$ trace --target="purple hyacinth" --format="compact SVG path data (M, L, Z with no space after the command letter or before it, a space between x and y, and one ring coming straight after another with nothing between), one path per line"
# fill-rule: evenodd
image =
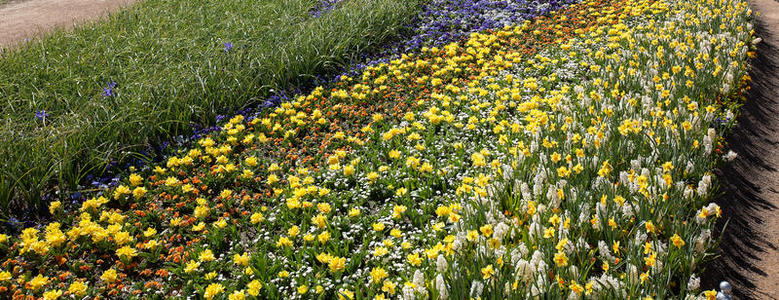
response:
M50 115L44 110L40 110L35 112L35 117L38 121L45 122L47 117Z
M115 95L113 90L116 86L116 82L111 81L111 82L108 83L106 87L103 87L103 92L102 96L105 97L111 97Z

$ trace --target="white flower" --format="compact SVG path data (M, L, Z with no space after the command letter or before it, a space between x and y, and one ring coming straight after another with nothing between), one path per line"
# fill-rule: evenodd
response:
M483 289L483 284L479 281L473 281L472 284L470 291L470 295L472 298L476 298L481 296Z
M735 160L738 156L739 155L735 152L731 150L724 156L723 157L724 159L729 162Z
M407 286L409 285L405 286L404 287L402 291L403 293L403 299L406 300L414 300L415 298L415 292L412 286Z
M438 273L442 273L446 271L448 264L445 258L444 259L444 255L439 255L436 262L436 269Z
M708 195L707 194L711 185L711 176L709 175L704 175L698 184L697 193L702 196Z
M503 239L505 237L509 230L510 229L509 226L502 222L495 226L494 232L495 238L499 239Z
M522 259L517 262L515 270L516 272L516 277L522 281L529 281L534 276L534 272L533 267L529 262L523 259Z
M693 273L690 277L688 281L687 286L688 291L694 292L700 288L700 277L697 276Z
M439 294L440 299L444 299L444 300L448 298L448 290L447 288L442 274L438 274L436 277L435 282L435 287Z
M412 281L415 285L424 287L425 283L425 280L424 275L420 270L416 270L413 277L413 281Z
M710 239L711 234L710 230L706 229L695 239L695 251L699 253L702 253L705 249L708 243L709 237Z

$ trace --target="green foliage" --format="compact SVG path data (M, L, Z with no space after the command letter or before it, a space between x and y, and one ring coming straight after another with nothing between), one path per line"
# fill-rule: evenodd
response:
M345 64L395 36L419 8L415 2L395 0L353 0L344 2L336 9L316 19L307 13L316 3L312 0L277 0L175 1L147 0L111 15L107 21L80 27L72 32L55 32L41 41L0 53L0 126L0 211L9 211L10 207L43 208L39 202L42 194L54 188L73 190L85 174L102 169L109 160L121 159L136 152L142 145L153 144L190 131L190 123L211 124L216 115L255 105L273 92L312 84L314 76L332 76L341 70ZM113 96L103 96L103 89L110 82L117 82ZM34 111L45 110L48 114L46 121L36 120ZM231 42L235 47L225 52L225 42Z

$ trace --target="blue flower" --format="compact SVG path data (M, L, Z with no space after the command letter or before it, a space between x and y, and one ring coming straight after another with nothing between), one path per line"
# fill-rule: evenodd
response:
M224 44L223 42L224 50L225 52L229 52L233 47L233 46L232 42L225 42Z
M39 121L45 122L46 118L49 116L47 112L45 110L35 111L35 118Z
M111 97L115 95L113 91L113 90L116 86L116 82L111 81L111 82L108 83L106 87L103 88L103 97Z

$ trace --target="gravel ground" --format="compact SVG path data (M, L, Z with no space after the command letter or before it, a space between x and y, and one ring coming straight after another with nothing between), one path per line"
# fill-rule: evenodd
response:
M29 39L35 38L41 33L57 28L72 28L74 23L95 19L104 16L109 12L131 3L136 0L18 0L12 0L6 4L2 4L4 0L0 0L0 48L12 46Z
M747 101L738 120L739 124L729 138L729 144L739 157L718 171L724 194L717 202L722 206L726 220L720 227L725 226L719 257L708 266L707 273L702 276L703 282L702 287L707 289L716 288L720 280L728 280L733 286L735 299L779 299L779 0L751 0L752 9L760 13L754 34L763 39L758 48L750 75L753 80Z

